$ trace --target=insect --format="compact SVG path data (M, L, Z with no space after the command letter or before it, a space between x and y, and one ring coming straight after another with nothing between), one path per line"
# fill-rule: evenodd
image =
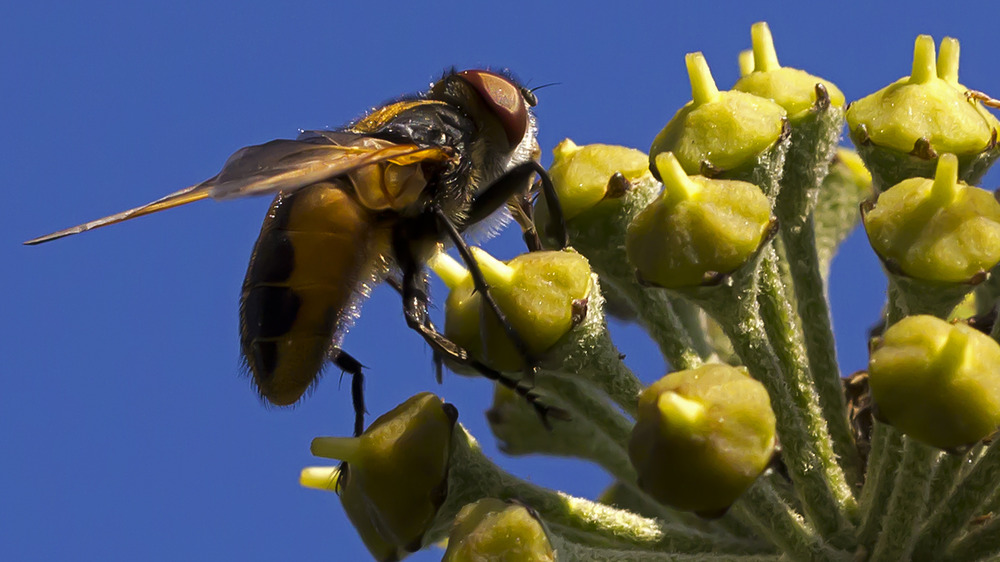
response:
M328 361L351 375L356 435L364 430L363 365L340 348L362 300L376 283L389 279L402 295L406 323L423 336L435 354L472 367L515 390L533 404L543 419L551 409L539 403L529 385L487 368L436 330L428 315L429 300L424 265L441 241L454 244L476 278L477 288L488 297L488 288L461 234L507 205L523 228L530 247L537 244L530 213L530 195L536 174L553 215L561 218L559 203L539 158L535 119L530 109L538 102L533 93L505 75L485 70L449 71L426 92L385 105L337 131L305 131L295 140L277 140L237 150L214 177L147 204L25 242L34 245L208 198L220 200L275 193L252 253L241 294L240 333L242 355L261 397L278 406L296 403L317 380ZM556 239L567 240L562 219L555 221ZM501 319L505 318L491 298L487 298ZM504 321L514 342L522 341Z
M983 92L975 90L969 90L965 92L966 97L970 100L980 101L984 106L1000 109L1000 99L996 99Z

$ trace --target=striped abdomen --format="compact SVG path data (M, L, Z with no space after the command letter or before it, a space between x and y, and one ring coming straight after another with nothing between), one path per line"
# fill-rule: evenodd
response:
M335 183L325 182L306 187L290 194L280 194L272 203L253 252L244 283L241 304L240 332L242 352L261 396L276 405L292 405L307 391L320 373L343 332L356 315L355 309L376 274L375 232L371 215Z

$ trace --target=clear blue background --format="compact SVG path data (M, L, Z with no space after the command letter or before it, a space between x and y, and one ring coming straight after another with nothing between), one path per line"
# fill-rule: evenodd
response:
M0 560L319 560L368 558L333 495L298 488L299 468L316 462L307 451L312 436L350 432L349 394L332 372L314 394L294 409L264 409L238 370L237 299L248 257L268 203L265 199L200 204L40 247L21 247L22 240L136 205L213 175L228 155L241 146L294 135L299 128L334 127L401 93L421 90L447 67L508 67L530 85L561 83L539 92L540 141L550 162L550 149L563 137L643 148L689 96L683 53L703 50L721 87L728 88L737 77L736 53L749 46L752 22L769 20L781 62L829 78L854 100L908 73L915 34L952 35L962 40L962 82L998 95L997 8L985 3L908 2L904 7L860 7L841 2L773 9L756 3L693 2L672 10L664 3L574 2L571 9L518 1L489 6L465 2L286 2L54 3L9 1L0 10L0 184L4 203L0 237ZM398 297L385 287L375 292L345 346L369 366L369 409L375 416L422 389L437 392L459 407L460 418L506 468L539 483L593 498L609 481L587 463L541 459L504 459L497 452L482 416L491 395L489 383L449 375L440 387L433 382L430 352L403 323ZM863 236L854 235L836 262L830 290L844 372L861 369L866 361L865 331L879 313L885 284ZM616 326L615 336L633 369L647 382L664 375L664 364L640 330ZM494 253L507 258L520 249L517 235L488 243ZM438 560L440 550L413 555L414 560Z

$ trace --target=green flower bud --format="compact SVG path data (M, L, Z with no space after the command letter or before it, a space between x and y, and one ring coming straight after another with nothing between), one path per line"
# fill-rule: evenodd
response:
M639 475L639 486L659 501L679 509L712 515L724 510L750 486L771 460L775 445L775 419L767 392L759 382L750 377L745 368L711 364L691 370L670 374L653 384L640 395L638 418L629 443L629 456Z
M977 182L993 160L1000 154L996 140L1000 122L978 103L965 95L966 88L958 83L958 64L959 50L957 40L947 38L942 42L941 59L936 64L933 39L925 34L916 38L911 75L851 104L846 114L851 137L876 179L876 185L880 190L912 176L931 176L934 161L939 153L952 153L958 156L961 165L960 178L971 183Z
M523 505L505 502L494 498L485 498L464 507L459 513L449 536L447 549L442 559L443 562L486 562L555 561L556 554L540 521Z
M692 87L692 101L680 109L654 140L649 153L650 169L656 174L658 170L656 163L657 154L673 152L687 174L717 175L723 172L756 165L758 158L775 145L784 135L786 123L784 109L773 101L740 91L719 92L702 53L692 53L685 56Z
M629 183L649 174L647 155L640 151L620 146L600 144L579 146L569 139L565 139L555 147L553 163L549 170L550 177L556 190L565 220L569 221L607 198L621 197ZM545 198L538 198L536 214L547 217L548 213ZM624 185L608 181L617 173L623 174Z
M813 213L820 187L835 153L842 132L844 120L844 95L834 84L800 70L780 67L770 31L766 23L758 22L752 27L753 57L753 71L743 75L733 88L767 98L781 105L788 113L790 141L782 170L773 170L768 180L779 180L780 187L775 204L775 213L781 226L783 239L792 266L790 272L797 287L816 282L807 279L816 266L811 263L816 259L812 249L813 236L808 222ZM760 177L731 177L727 179L742 179L757 184L769 195L773 195L772 188ZM811 310L809 314L827 314L818 310Z
M900 430L914 438L939 448L952 449L970 445L991 434L1000 424L1000 345L989 337L964 324L951 324L931 316L909 316L892 325L876 344L869 363L869 385L880 415Z
M339 493L341 502L348 518L374 559L380 562L398 561L404 558L409 553L386 540L367 514L367 500L357 485L344 485L352 479L345 474L350 471L348 465L343 465L344 471L337 467L309 467L303 470L300 476L300 484L305 487Z
M940 158L935 179L913 178L902 181L880 195L873 207L863 217L870 242L881 259L891 263L907 276L929 281L960 283L969 281L993 268L1000 259L1000 205L991 193L957 181L958 161L954 155L946 154Z
M644 281L668 288L695 287L714 280L718 275L731 273L748 261L758 250L771 225L769 200L757 187L745 182L729 180L714 180L699 176L688 177L672 153L663 153L655 160L664 184L664 193L635 218L629 229L626 244L627 257Z
M541 357L578 324L586 312L586 300L592 289L591 271L586 258L572 251L534 252L519 256L507 263L500 262L479 248L473 248L476 259L490 288L490 293L516 332L522 336L531 355ZM445 273L443 277L452 290L446 303L445 335L497 370L516 371L523 369L523 359L492 312L483 308L481 295L474 290L471 274L453 275ZM440 274L438 262L447 258L436 258L430 265Z
M364 536L370 534L369 528L377 529L382 542L410 551L422 549L424 537L446 495L452 433L457 417L456 409L430 393L420 393L375 420L361 436L348 438L322 437L312 440L313 455L346 461L348 466L341 478L341 487L346 492L345 509L362 519L354 524Z
M577 199L582 194L594 193L592 200L603 194L603 198L567 222L567 228L575 250L584 255L600 279L602 293L606 300L604 312L621 318L634 316L649 332L671 365L689 367L700 363L702 357L710 357L711 351L704 341L696 309L677 298L670 298L658 289L641 286L636 279L634 269L629 263L624 252L627 228L638 214L660 195L662 186L648 169L647 155L633 149L603 145L576 146L567 140L554 151L554 163L549 173L561 198ZM535 207L535 219L540 231L544 232L549 218L544 198L538 198Z
M470 272L455 260L440 250L439 252L428 261L428 267L438 275L449 289L445 307L445 336L453 342L466 350L472 357L482 360L483 356L480 328L480 318L481 298L474 285ZM449 365L458 374L478 375L475 371L459 365Z
M733 87L733 90L749 93L774 101L786 110L790 122L794 126L796 122L807 116L817 101L816 85L821 84L825 87L831 106L842 107L846 101L844 95L834 84L798 69L780 66L777 57L771 33L766 23L760 22L752 25L753 61L750 71L743 71L742 76ZM742 62L741 69L751 65Z

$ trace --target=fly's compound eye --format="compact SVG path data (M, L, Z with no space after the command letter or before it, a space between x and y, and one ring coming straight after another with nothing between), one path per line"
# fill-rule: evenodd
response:
M456 74L468 83L480 96L500 121L504 129L511 148L517 146L523 138L528 128L528 104L533 101L534 95L529 99L524 95L522 89L503 76L483 70L467 70Z

